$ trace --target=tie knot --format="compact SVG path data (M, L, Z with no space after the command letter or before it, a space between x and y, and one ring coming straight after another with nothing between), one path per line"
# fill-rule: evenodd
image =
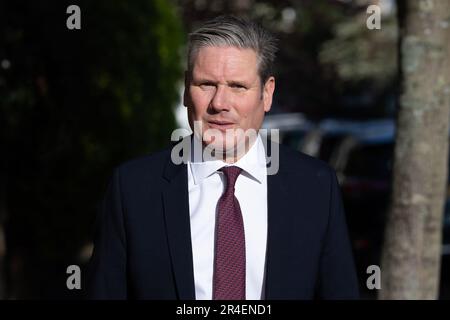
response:
M236 166L227 166L220 169L224 174L227 182L226 181L227 190L231 190L230 189L234 190L235 183L238 177L242 170L242 169Z

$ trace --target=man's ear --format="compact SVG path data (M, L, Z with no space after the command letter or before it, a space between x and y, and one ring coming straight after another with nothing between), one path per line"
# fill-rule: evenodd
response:
M190 79L189 73L190 72L186 71L184 73L184 87L183 100L183 104L186 108L188 106L189 102L189 92L188 94Z
M263 90L263 100L264 110L265 112L269 112L271 108L275 86L275 79L272 75L271 78L270 76L266 82L265 82Z

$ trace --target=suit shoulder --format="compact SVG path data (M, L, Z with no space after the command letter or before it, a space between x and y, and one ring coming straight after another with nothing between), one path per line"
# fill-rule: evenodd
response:
M166 147L166 148L148 155L142 156L128 160L116 167L115 171L119 172L121 177L134 178L150 177L155 176L155 174L161 175L162 172L167 161L170 156L171 151L171 147Z
M334 170L328 163L287 146L280 145L280 157L283 157L283 161L288 171L303 172L310 172L320 176L324 175L329 176L330 174L334 174Z

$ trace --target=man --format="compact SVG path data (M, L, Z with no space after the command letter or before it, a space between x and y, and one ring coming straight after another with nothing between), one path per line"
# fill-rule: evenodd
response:
M96 299L281 299L346 299L358 297L357 281L336 177L332 169L322 162L282 146L276 146L272 151L277 153L271 162L278 162L276 174L269 174L267 161L270 144L264 144L260 135L246 134L260 130L265 113L270 110L275 84L272 68L276 48L274 39L263 29L251 21L223 16L208 22L190 36L184 100L193 134L187 140L190 148L181 155L188 161L181 162L176 159L176 146L153 155L128 162L116 169L103 202L91 265L90 296Z

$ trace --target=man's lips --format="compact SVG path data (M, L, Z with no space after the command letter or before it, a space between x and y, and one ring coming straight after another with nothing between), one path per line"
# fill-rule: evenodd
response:
M208 123L209 127L217 129L224 130L233 128L235 124L231 122L219 121L208 121Z

